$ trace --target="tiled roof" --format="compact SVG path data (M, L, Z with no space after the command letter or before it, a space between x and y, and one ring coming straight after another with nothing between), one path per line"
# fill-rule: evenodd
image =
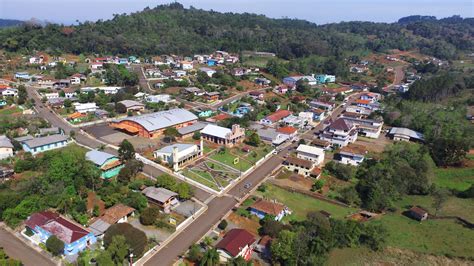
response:
M350 144L350 145L343 147L340 149L340 153L343 153L357 155L364 155L367 153L367 149L365 146L361 145L354 144Z
M279 110L268 116L267 115L266 119L272 122L276 122L290 115L291 113L290 111L286 110Z
M255 241L255 239L253 235L247 231L243 229L231 229L225 236L216 246L216 248L224 250L230 254L231 256L236 257L244 247L248 245L252 245Z
M313 164L311 161L298 158L294 157L289 157L285 160L289 163L297 166L304 167L310 169L312 168Z
M114 224L116 223L122 218L129 215L130 214L135 211L135 209L131 207L121 204L117 204L113 206L107 209L106 209L104 214L100 219L110 224Z
M351 130L352 126L352 124L344 119L342 118L338 118L338 119L331 123L330 128L336 130L340 130L347 131Z
M285 126L287 127L281 127L277 129L277 132L284 134L290 135L296 132L297 130L296 128L289 126Z
M250 208L252 208L258 210L267 214L276 216L280 214L286 207L283 204L272 202L265 200L261 199L250 206Z

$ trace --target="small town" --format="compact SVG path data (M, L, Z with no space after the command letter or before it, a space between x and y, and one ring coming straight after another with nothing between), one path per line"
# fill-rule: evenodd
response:
M251 13L230 13L184 6L178 2L149 7L134 5L130 13L70 24L32 20L3 19L0 11L0 265L208 265L473 265L474 259L474 26L472 16L412 16L406 11L391 23L365 22L313 23L312 19L277 19Z

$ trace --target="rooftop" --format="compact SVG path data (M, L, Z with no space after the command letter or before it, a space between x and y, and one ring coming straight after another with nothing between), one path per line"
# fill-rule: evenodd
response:
M232 133L231 129L211 124L209 124L205 126L201 132L203 134L204 134L217 137L220 138L225 139L227 135Z
M63 135L57 134L55 135L51 135L43 137L34 138L29 140L21 141L30 148L40 147L46 145L55 143L60 142L67 141L68 139L68 137Z
M120 219L130 214L136 210L133 208L119 203L105 210L105 211L104 215L99 218L107 223L112 224L113 224L117 223Z
M172 109L170 110L157 112L138 116L133 117L129 117L117 120L115 122L127 121L131 121L139 124L149 131L153 131L184 123L192 121L198 119L196 115L185 109Z
M262 199L257 201L249 207L258 210L270 215L276 216L280 214L284 209L285 211L286 206L282 204L265 200Z
M324 150L318 147L302 144L300 144L297 149L296 151L298 152L302 152L319 156L321 157L324 156Z
M294 157L289 157L285 160L289 163L298 166L306 168L311 169L313 165L313 162L306 160Z
M162 153L167 153L171 154L172 153L174 148L177 148L178 150L178 152L180 152L194 146L196 146L195 144L177 143L175 144L166 146L156 151Z
M230 229L224 237L216 246L216 248L224 250L230 254L231 256L236 257L244 247L248 245L252 245L255 241L255 237L250 233L244 229Z
M149 199L150 198L159 202L165 202L172 197L174 197L178 196L178 194L165 188L147 187L141 192L146 195Z
M5 148L13 148L13 144L11 142L9 138L4 135L1 135L0 138L0 147Z
M136 106L144 106L144 104L140 102L132 100L123 100L119 102L119 103L123 104L126 108L130 108Z
M276 130L277 132L288 135L294 134L297 130L296 128L289 126L285 126L287 127L281 127Z
M276 122L292 114L291 113L291 112L287 110L279 110L275 112L274 113L267 116L266 119L272 122Z
M117 157L113 155L102 151L96 150L92 150L86 153L86 159L92 162L96 165L102 166L107 160L113 158Z

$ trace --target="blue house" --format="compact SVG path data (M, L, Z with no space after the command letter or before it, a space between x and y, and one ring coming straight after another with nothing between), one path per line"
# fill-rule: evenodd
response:
M111 154L96 150L93 150L86 153L86 159L94 163L101 171L101 178L108 179L118 175L120 171L125 165L119 160L119 158Z
M217 65L217 60L213 59L208 59L207 62L208 67L209 66L213 66Z
M23 139L20 142L25 152L29 152L34 155L38 153L44 152L50 150L64 147L70 143L67 136L56 134L57 135L52 135L41 137L36 138L30 137Z
M330 83L334 83L336 79L337 78L333 75L320 74L315 76L316 81L320 84Z
M30 230L36 237L36 239L32 237L33 242L38 239L42 243L46 243L48 238L54 235L65 244L64 251L64 255L75 255L82 251L97 241L93 233L88 231L81 226L74 223L62 217L58 214L50 211L45 211L32 214L25 222L26 228Z

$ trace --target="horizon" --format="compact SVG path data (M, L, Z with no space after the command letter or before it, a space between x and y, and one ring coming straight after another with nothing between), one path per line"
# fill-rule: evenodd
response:
M295 0L291 3L282 1L262 0L257 3L252 3L252 0L236 0L230 3L224 3L214 0L183 0L178 2L186 8L192 7L209 11L243 13L252 13L264 15L270 18L285 18L306 20L318 24L337 23L347 21L363 21L392 23L403 17L414 15L433 16L440 18L456 15L463 17L472 17L474 13L474 2L463 0L444 1L410 0L402 0L381 5L377 0L364 0L356 3L348 0L325 0L317 3L309 0ZM0 5L0 19L16 19L26 21L33 19L54 23L67 24L76 24L76 21L83 22L88 21L107 20L113 18L113 14L128 14L141 11L147 7L153 8L159 5L173 3L169 1L138 0L132 2L125 0L95 0L69 0L67 4L63 1L57 0L34 0L33 4L31 0L1 0ZM70 13L72 6L76 8L73 18ZM41 15L37 12L41 8ZM267 8L270 3L272 8ZM355 8L358 12L352 12ZM110 11L105 13L104 9Z

